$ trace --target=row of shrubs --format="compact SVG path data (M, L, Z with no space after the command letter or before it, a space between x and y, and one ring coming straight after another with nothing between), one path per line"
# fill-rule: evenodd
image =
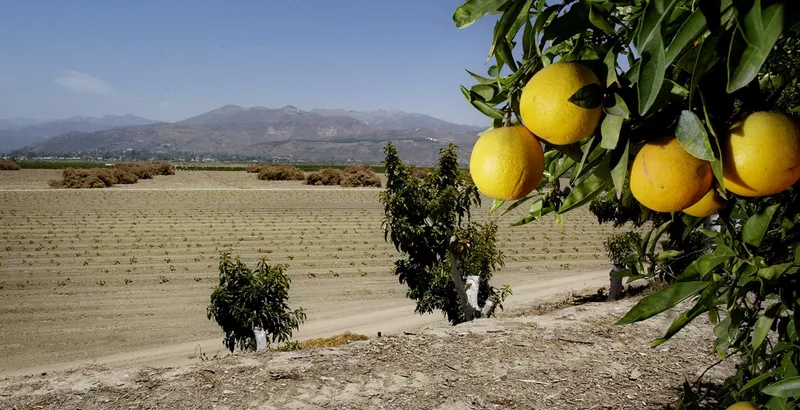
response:
M68 168L63 170L62 176L62 180L50 180L49 185L54 188L72 188L76 189L85 188L105 188L110 187L116 184L133 184L137 183L139 179L150 179L157 175L174 175L174 168L171 164L163 162L151 162L149 163L121 163L109 168L102 168L82 169Z
M0 157L0 170L20 170L20 166L14 162L10 161L11 160L1 159Z
M279 181L296 180L304 180L307 185L340 185L344 187L381 187L381 180L369 164L355 166L349 166L343 170L332 168L327 168L306 174L297 167L290 165L250 165L246 172L258 173L258 179L263 180Z

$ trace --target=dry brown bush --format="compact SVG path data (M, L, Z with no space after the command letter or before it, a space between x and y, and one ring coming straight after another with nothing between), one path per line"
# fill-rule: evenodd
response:
M111 170L103 168L85 169L80 169L68 168L63 170L62 176L62 180L50 180L49 185L54 188L70 188L74 189L91 188L104 188L112 186L117 181L115 175Z
M152 162L150 163L121 163L112 168L72 169L74 168L68 168L63 171L62 180L53 180L48 183L52 188L104 188L113 186L115 184L134 184L140 179L149 179L156 175L174 175L174 169L171 164L162 162Z
M147 163L141 162L143 163L122 163L116 164L115 168L118 168L134 174L138 179L150 179L156 175L174 175L174 168L171 164L163 162L151 162Z
M309 174L306 179L306 185L340 185L342 180L345 175L343 171L338 169L332 168L326 168Z
M344 187L381 187L382 185L380 179L376 173L375 174L370 168L369 171L360 171L356 173L347 173L341 180L340 184Z
M424 180L427 176L429 172L425 169L421 168L413 168L411 174L412 172L412 177L413 177L419 180Z
M20 166L17 164L9 160L4 159L0 159L0 170L20 170Z
M347 166L344 170L345 173L350 174L356 174L360 172L366 172L368 173L373 172L372 167L371 165L367 164L363 164L359 165L355 165Z
M251 164L247 166L246 172L251 173L260 173L262 168L265 165L259 164Z
M258 178L260 180L285 181L288 180L304 180L305 176L304 172L295 166L287 165L265 165L260 167Z

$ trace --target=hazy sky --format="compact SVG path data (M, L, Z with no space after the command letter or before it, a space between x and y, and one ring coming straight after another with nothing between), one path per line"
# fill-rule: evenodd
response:
M451 21L452 11L464 0L363 0L159 1L0 0L0 117L60 118L78 115L132 114L158 120L176 121L228 104L279 107L290 104L301 108L392 109L423 113L458 123L488 125L488 121L468 105L459 90L459 84L473 84L464 68L484 72L494 17L459 31Z

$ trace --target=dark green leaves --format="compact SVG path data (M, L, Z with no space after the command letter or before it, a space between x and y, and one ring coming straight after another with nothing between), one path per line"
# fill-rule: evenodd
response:
M641 52L646 48L648 43L662 37L663 26L664 20L668 18L678 0L652 0L647 3L644 13L639 21L639 25L634 42L635 47ZM661 44L664 44L662 39Z
M677 282L658 292L646 297L641 300L621 319L616 324L620 325L632 323L647 319L660 313L676 305L687 298L699 293L708 286L710 282L699 282Z
M763 393L773 396L780 397L800 397L800 376L795 376L778 381L764 388Z
M621 117L613 115L607 115L601 124L601 134L602 136L601 147L607 149L614 149L617 145L624 119Z
M780 204L776 204L760 210L759 212L749 218L744 225L742 231L742 240L746 243L758 247L771 222L773 216Z
M466 3L458 7L453 14L453 20L458 28L465 28L486 15L497 12L508 0L467 0Z
M712 161L714 157L708 135L703 124L697 115L688 110L683 110L679 116L675 131L676 137L683 148L692 155L697 158L706 161Z
M706 28L706 20L699 8L693 12L689 17L681 26L666 49L665 54L665 60L667 65L671 64L684 48L701 35Z
M663 40L661 36L657 36L645 45L645 47L642 51L638 73L637 88L639 114L645 115L655 102L660 92L666 71L666 66L665 51L663 45Z
M773 323L780 310L780 303L776 303L769 307L757 320L754 326L752 335L751 344L754 349L758 348L766 338Z
M732 37L728 65L728 79L727 92L731 93L743 87L755 78L768 55L783 30L786 4L782 2L777 2L762 10L761 0L755 0L750 10L746 12L740 22L740 30L736 30ZM740 16L744 10L739 10Z
M573 188L558 210L558 213L564 213L572 209L580 206L591 201L597 195L608 188L610 181L610 173L608 159L596 167L592 174L583 179L578 185Z
M603 99L603 89L600 85L592 83L581 88L572 95L568 100L572 103L583 108L591 109L599 107L602 103Z

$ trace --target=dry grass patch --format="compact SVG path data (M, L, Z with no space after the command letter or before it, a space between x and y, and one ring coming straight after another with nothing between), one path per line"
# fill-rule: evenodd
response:
M322 348L330 348L342 346L354 341L361 341L370 339L367 336L353 333L348 331L332 337L311 339L305 341L299 342L299 349L304 350Z

